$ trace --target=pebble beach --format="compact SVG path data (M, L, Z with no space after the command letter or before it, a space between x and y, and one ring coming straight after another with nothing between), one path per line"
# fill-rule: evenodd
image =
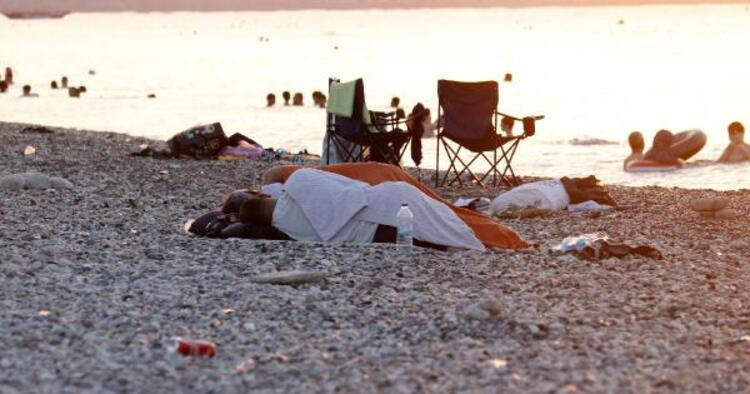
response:
M0 191L0 347L0 393L42 392L481 392L534 393L617 392L741 392L750 387L750 241L748 237L750 191L717 191L651 187L609 187L609 191L625 209L601 213L558 212L537 217L501 220L536 246L527 250L449 253L384 245L347 245L195 238L184 231L184 223L217 205L223 195L238 188L257 187L264 169L288 162L163 160L128 156L145 143L164 149L165 143L111 132L51 128L53 133L22 132L31 125L0 122L0 176L33 171L68 180L73 187ZM637 256L589 261L550 250L565 236L602 231L620 243L654 246L664 257L660 260ZM181 357L166 350L174 336L215 342L215 358ZM723 198L740 216L732 219L704 218L689 209L692 199ZM504 188L437 188L443 198L497 196ZM288 271L306 271L310 279L287 285L272 278ZM416 174L432 186L431 172ZM34 155L23 155L28 144L35 148Z

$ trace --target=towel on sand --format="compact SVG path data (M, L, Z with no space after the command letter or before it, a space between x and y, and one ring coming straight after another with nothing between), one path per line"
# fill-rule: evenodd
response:
M373 185L391 181L397 181L409 183L431 198L444 203L452 210L471 228L478 239L487 247L494 247L508 249L520 249L530 247L517 233L487 216L477 212L453 206L421 183L396 166L380 163L368 162L370 163L353 163L337 164L318 167L319 170L335 173ZM284 166L283 171L283 179L287 179L290 175L301 168L297 166Z

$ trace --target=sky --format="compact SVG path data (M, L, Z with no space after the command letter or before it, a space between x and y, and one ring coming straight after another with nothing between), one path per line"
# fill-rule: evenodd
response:
M748 3L748 0L720 0L716 1L698 0L0 0L0 11L45 11L56 10L79 11L160 11L183 10L209 11L228 10L266 10L314 8L319 9L395 8L446 7L466 6L471 7L496 6L517 7L548 5L610 5L633 4L698 3Z

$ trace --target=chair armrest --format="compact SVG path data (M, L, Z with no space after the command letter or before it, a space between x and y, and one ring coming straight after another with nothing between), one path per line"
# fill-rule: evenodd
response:
M496 110L496 114L501 116L506 117L519 121L523 121L523 117L521 118L510 115L497 111ZM532 116L528 116L524 118L531 118L535 120L541 120L545 118L545 115L536 115Z

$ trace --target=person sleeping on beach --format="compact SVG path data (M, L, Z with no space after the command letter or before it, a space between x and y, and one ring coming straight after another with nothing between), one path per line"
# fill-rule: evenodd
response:
M734 121L728 127L728 133L730 142L718 160L719 163L736 163L746 161L750 161L750 146L744 142L744 126L739 122Z
M448 206L424 194L417 188L405 182L384 182L375 186L340 175L314 169L299 169L289 176L276 198L261 192L241 191L232 193L225 201L221 212L235 217L232 229L240 235L245 232L256 234L262 233L275 239L291 239L299 241L352 243L395 242L396 214L403 204L407 204L414 215L414 237L416 245L444 249L464 249L484 251L485 247L470 228Z
M344 176L374 186L387 182L402 182L412 186L431 199L440 202L452 211L469 227L484 246L489 248L518 249L530 247L517 233L482 213L451 205L436 194L397 166L380 163L341 163L317 168L320 170ZM189 223L191 233L212 237L227 238L233 237L278 240L290 239L290 237L271 226L264 226L244 224L239 220L239 211L248 194L260 194L278 199L288 178L302 167L288 165L275 167L266 172L264 176L262 192L243 190L230 194L222 204L222 210L210 212ZM382 227L376 238L374 242L379 242L383 234ZM395 228L389 228L391 239L395 239Z
M316 167L320 170L337 174L375 186L385 182L404 182L413 186L429 197L446 205L466 223L485 246L490 248L517 249L525 248L529 246L517 233L488 216L476 211L452 205L398 166L382 163L368 162L366 163L342 163ZM264 174L262 191L273 196L282 188L282 184L296 171L302 167L291 165L272 167Z
M546 211L557 211L567 209L574 211L589 210L606 210L620 207L617 202L593 175L583 178L571 178L567 177L526 183L501 194L491 201L489 205L489 211L493 214L500 217L511 216L523 216L524 212L532 213Z

